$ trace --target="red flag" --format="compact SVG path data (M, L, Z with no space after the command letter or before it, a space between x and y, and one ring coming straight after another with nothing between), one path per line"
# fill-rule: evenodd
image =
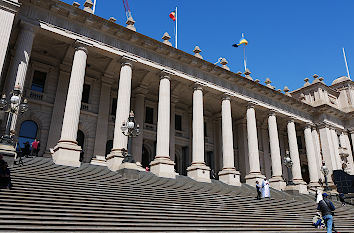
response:
M176 21L176 16L175 11L174 11L170 13L169 16L173 21Z

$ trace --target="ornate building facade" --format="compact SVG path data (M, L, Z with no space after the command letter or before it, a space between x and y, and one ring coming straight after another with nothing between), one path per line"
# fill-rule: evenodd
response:
M92 14L92 1L86 0L83 11L78 4L69 5L58 0L1 0L0 5L0 63L2 92L8 94L17 84L30 103L30 110L12 121L12 127L19 139L19 147L23 147L24 142L39 138L41 142L40 155L52 157L55 163L70 166L80 166L81 162L100 162L115 171L121 168L123 158L122 149L127 149L127 137L122 134L121 126L128 118L130 110L134 110L136 118L142 132L133 142L133 156L143 167L150 166L152 172L159 176L174 178L176 174L185 175L202 182L208 182L215 177L229 185L240 185L240 181L253 185L256 179L269 178L272 187L281 190L285 188L288 171L283 162L288 153L293 163L291 170L296 189L305 194L309 188L320 187L319 179L324 179L320 169L324 163L329 169L328 182L333 185L331 177L333 170L343 169L350 174L354 174L353 154L354 128L354 82L347 77L340 77L330 85L325 84L323 78L316 75L311 83L307 78L303 87L294 91L274 89L269 79L264 86L247 71L243 74L230 72L225 58L219 67L204 60L197 46L192 55L172 47L166 32L160 42L136 32L133 18L128 19L126 27L116 24L114 18L107 20ZM5 127L7 116L2 112L2 129Z

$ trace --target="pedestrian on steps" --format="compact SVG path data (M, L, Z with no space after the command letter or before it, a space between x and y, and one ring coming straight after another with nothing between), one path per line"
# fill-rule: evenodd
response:
M265 177L264 180L262 182L262 198L270 198L270 192L269 183L267 179Z
M4 161L3 156L4 155L0 154L0 189L3 188L5 188L12 189L11 176L10 171L8 167L8 164Z
M257 195L257 200L260 200L261 198L261 184L260 186L259 181L256 181L256 185Z
M37 139L35 139L33 143L32 141L32 156L38 156L38 153L40 149L40 141Z
M324 193L322 194L323 200L320 200L318 204L317 210L320 210L327 229L327 233L332 233L333 221L333 212L335 209L335 208L332 202L328 199L328 194L326 193Z

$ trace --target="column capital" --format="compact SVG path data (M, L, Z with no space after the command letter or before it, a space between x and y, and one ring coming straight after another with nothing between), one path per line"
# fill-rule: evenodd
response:
M306 122L304 128L305 129L310 128L312 131L312 129L315 125L314 124L310 122Z
M354 134L354 128L348 128L348 132L351 134Z
M230 102L231 98L231 95L227 93L223 93L221 98L223 102L223 100L229 100Z
M247 109L251 108L255 108L256 105L257 107L257 103L254 101L248 101L247 105Z
M76 51L80 50L84 51L87 55L88 53L88 47L90 47L93 45L91 44L81 40L77 40L74 42L74 46Z
M121 65L124 66L129 65L127 66L133 67L133 65L138 61L134 58L130 57L124 55L123 57L122 55L121 61Z
M21 30L23 30L28 31L34 33L37 31L38 27L39 26L37 26L32 23L27 21L21 20L20 25Z
M167 70L161 70L160 75L160 79L162 79L166 78L170 80L172 75L176 74L172 72Z
M194 83L193 86L194 92L195 90L199 90L203 91L203 84L199 83L195 82L197 83Z
M290 123L295 123L296 118L292 116L290 116L287 121L288 125Z
M268 113L268 116L276 116L279 112L278 111L274 109L270 109Z

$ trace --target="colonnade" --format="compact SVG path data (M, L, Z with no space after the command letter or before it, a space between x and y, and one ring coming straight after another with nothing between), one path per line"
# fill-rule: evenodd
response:
M88 48L92 45L76 40L74 56L60 139L54 149L53 159L56 164L75 166L80 166L79 158L81 149L76 143L76 134L78 129L82 95L88 52ZM160 76L157 134L156 158L151 163L151 171L159 176L175 178L174 163L170 158L171 104L170 77L175 74L162 70ZM117 170L123 159L122 150L127 148L127 137L122 134L120 125L128 119L130 107L133 67L136 62L132 57L122 57L119 84L117 107L114 132L113 149L107 157L107 165L112 170ZM318 151L320 146L325 147L326 152L324 159L330 170L337 169L340 164L338 149L333 143L339 143L334 131L326 126L319 129L320 138L315 128L311 125L307 124L304 129L305 140L310 177L310 186L319 187L318 180L320 176L318 163L321 159ZM199 181L210 182L210 169L204 162L204 135L203 84L195 83L193 93L193 113L192 128L193 132L192 145L192 163L187 169L189 177ZM219 174L220 180L231 185L240 185L240 173L235 169L231 101L231 97L226 94L219 93L223 96L221 100L222 130L222 148L223 160L222 169ZM249 172L246 176L246 183L254 185L256 180L264 178L260 170L256 115L256 102L249 102L246 110ZM271 185L276 189L285 189L285 183L282 177L282 165L278 133L277 119L278 113L269 108L268 125L272 171ZM17 68L17 73L14 80L10 79L10 85L17 83L23 88L35 31L25 26L19 36L17 49L14 59L16 63L13 69ZM293 162L292 171L294 182L299 191L305 192L306 184L302 179L298 146L296 134L295 121L289 117L287 128L290 156ZM139 96L136 104L143 107L144 97ZM105 101L109 98L108 94L101 96ZM104 85L105 90L110 90L109 85ZM347 143L348 134L342 139ZM106 106L103 110L107 110L110 106ZM100 147L97 143L95 149ZM25 52L25 56L19 55ZM354 137L353 132L350 137Z

